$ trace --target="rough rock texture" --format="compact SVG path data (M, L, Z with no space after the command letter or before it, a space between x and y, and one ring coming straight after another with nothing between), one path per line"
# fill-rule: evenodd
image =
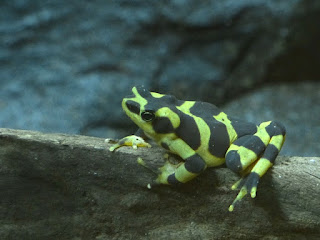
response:
M127 94L131 85L140 84L167 93L174 93L178 97L209 100L219 105L224 99L230 99L241 93L243 89L249 89L262 83L267 73L267 80L290 80L285 76L300 76L299 81L319 79L319 43L320 29L315 23L319 22L320 1L302 0L181 0L167 1L123 0L110 1L100 0L91 1L33 0L2 0L0 11L0 126L5 127L39 130L43 131L100 135L102 130L109 133L104 136L112 136L127 123L119 108L120 99ZM270 63L271 71L267 71Z
M257 198L253 199L246 198L230 214L227 209L237 193L229 189L230 185L239 178L226 168L210 169L193 181L181 187L158 186L150 190L145 187L155 175L137 164L136 159L139 155L152 164L157 165L161 164L163 151L157 148L133 150L129 147L121 149L114 153L107 151L108 146L103 139L90 137L55 134L44 134L37 132L0 129L0 239L187 239L320 239L320 177L319 172L320 158L278 157L276 166L263 178L259 186Z

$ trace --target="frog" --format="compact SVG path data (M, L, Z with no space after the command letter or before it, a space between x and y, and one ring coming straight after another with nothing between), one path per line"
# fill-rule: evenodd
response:
M143 86L133 86L131 95L122 99L122 108L126 114L139 128L137 134L122 138L116 145L110 147L110 152L122 146L130 145L134 147L151 147L144 139L150 139L173 155L177 155L182 161L176 165L167 161L162 167L158 168L157 177L154 182L157 184L178 185L188 182L198 176L208 168L224 165L232 171L239 174L241 178L230 188L239 192L227 210L232 212L235 206L249 193L252 199L256 197L258 183L263 175L272 167L285 141L286 130L283 124L277 121L267 121L257 124L228 115L213 104L207 102L187 100L180 100L172 95L149 91ZM146 166L145 162L139 157L139 164Z

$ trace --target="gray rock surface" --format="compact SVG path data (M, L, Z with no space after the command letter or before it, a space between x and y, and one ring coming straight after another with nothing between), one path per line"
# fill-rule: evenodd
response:
M156 166L163 164L163 150L156 147L134 150L130 147L124 147L113 153L107 150L108 145L102 139L90 137L52 134L6 129L0 129L0 239L44 239L48 240L55 239L173 239L179 240L194 239L320 239L320 224L319 177L320 158L278 157L275 166L260 181L256 198L245 197L232 213L228 212L228 207L238 193L229 188L239 177L226 168L210 168L191 182L180 187L159 186L147 189L146 185L157 176L137 164L137 156L141 157L151 165Z
M13 128L112 137L118 137L128 134L128 121L120 109L121 98L127 94L132 85L143 84L151 89L173 94L180 98L199 99L213 102L219 105L226 100L230 101L243 92L268 80L282 81L287 80L286 76L300 76L299 81L319 79L319 47L318 40L320 35L318 26L312 23L319 22L320 1L292 0L241 0L237 1L199 0L151 1L140 0L94 1L82 1L2 0L0 6L0 126ZM131 132L135 128L130 124ZM290 96L283 96L284 100Z
M221 107L225 112L248 120L257 124L264 121L275 120L282 122L285 126L287 130L286 140L281 152L282 155L287 155L292 156L296 155L301 156L318 156L320 152L319 140L320 132L320 83L306 82L290 86L287 84L270 85L249 93Z

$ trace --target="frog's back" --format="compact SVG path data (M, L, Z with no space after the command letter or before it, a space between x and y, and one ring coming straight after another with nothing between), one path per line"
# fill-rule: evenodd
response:
M212 118L213 115L217 115L222 112L221 111L221 110L213 104L207 103L208 102L195 101L191 101L195 103L193 105L190 109L190 112L194 115L203 118Z

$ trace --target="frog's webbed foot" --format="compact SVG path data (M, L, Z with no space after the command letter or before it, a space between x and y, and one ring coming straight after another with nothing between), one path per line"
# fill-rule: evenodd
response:
M233 202L229 207L229 210L230 212L234 210L235 205L245 196L249 193L250 193L251 197L254 198L255 198L257 189L257 187L260 178L258 174L254 172L251 172L250 174L236 182L231 188L233 190L240 189L240 191L237 196Z
M168 176L174 173L178 167L183 163L173 164L167 159L165 163L162 167L155 169L147 164L142 158L138 157L137 162L144 167L153 173L153 174L157 175L157 178L149 185L148 183L148 187L150 190L151 186L153 186L161 184L169 184L168 181Z
M123 146L131 146L135 149L137 149L139 147L150 147L152 146L148 143L141 137L135 135L132 135L125 137L121 139L115 144L109 148L109 151L113 152L115 150Z

